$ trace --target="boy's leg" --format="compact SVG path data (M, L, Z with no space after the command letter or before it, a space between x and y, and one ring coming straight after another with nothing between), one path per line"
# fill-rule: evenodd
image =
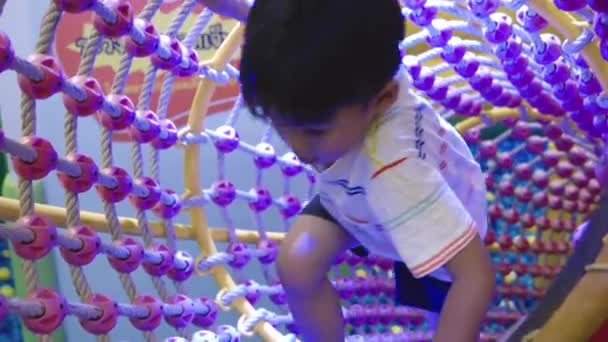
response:
M282 243L276 264L278 273L287 297L289 306L297 326L303 337L305 342L344 342L344 322L338 295L328 278L327 273L338 255L354 245L354 239L334 221L329 218L325 218L326 212L320 216L309 207L297 218ZM318 206L317 210L323 210L317 198L308 205Z

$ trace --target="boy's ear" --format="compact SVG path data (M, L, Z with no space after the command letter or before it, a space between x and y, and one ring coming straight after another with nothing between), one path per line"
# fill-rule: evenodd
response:
M379 113L385 112L388 108L394 104L398 97L399 93L399 89L400 87L398 82L392 79L380 92L375 98L373 102L375 108L375 112L381 112Z

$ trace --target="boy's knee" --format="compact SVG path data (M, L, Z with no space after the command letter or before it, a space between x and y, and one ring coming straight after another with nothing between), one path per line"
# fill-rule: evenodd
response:
M310 255L297 253L297 250L292 246L282 246L276 262L277 273L286 292L301 294L311 293L317 290L323 279L324 273L320 269L319 265L315 265L314 257Z

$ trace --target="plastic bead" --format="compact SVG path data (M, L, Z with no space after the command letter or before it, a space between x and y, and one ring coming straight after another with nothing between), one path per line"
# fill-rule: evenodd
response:
M186 264L184 268L179 269L175 267L170 268L167 275L171 279L175 281L179 281L179 282L187 280L191 276L194 271L194 261L192 256L188 253L184 251L177 251L174 256L175 261L180 260L182 264Z
M55 5L56 4L57 8L63 11L70 13L80 13L92 9L95 3L95 0L54 0Z
M58 155L50 142L42 138L34 136L26 136L21 139L21 143L35 152L35 160L31 161L24 160L16 155L11 156L13 167L16 174L23 179L28 180L38 180L47 176L51 170L55 169L58 161Z
M13 64L15 56L14 49L10 40L10 39L6 33L0 31L0 73L10 68Z
M246 280L242 282L241 281L241 285L245 286L246 290L246 293L245 298L253 305L255 305L261 296L261 293L258 287L255 287L255 284L250 280Z
M529 63L527 58L521 55L513 59L507 60L502 61L502 66L504 70L507 74L520 74L525 71L528 67Z
M132 205L138 209L143 211L151 209L156 206L160 199L161 193L160 187L157 182L153 179L149 177L140 177L142 178L135 179L133 183L138 186L146 189L148 194L144 197L140 197L134 193L129 193L129 199Z
M493 158L497 153L497 147L495 143L491 141L483 141L480 146L480 155L481 157L486 159Z
M458 64L455 65L454 70L461 76L465 78L469 78L473 76L477 71L478 70L480 65L479 61L478 61L473 58L467 56L461 60Z
M557 8L563 11L572 12L580 10L584 8L587 4L585 0L553 0L554 3Z
M459 105L463 98L461 94L457 93L455 94L448 94L448 95L445 100L440 103L445 107L449 109L455 110Z
M427 36L426 41L431 47L444 47L447 43L452 37L454 32L450 29L442 29L436 34L434 34Z
M587 3L590 8L597 12L604 13L608 12L608 3L607 3L603 0L587 0Z
M97 14L94 16L93 23L94 27L102 34L108 37L114 38L118 38L130 32L133 26L134 16L134 10L131 4L128 0L110 0L103 3L114 13L115 18L113 22L107 22L104 18Z
M512 34L512 27L513 23L511 18L507 15L503 13L493 13L489 18L494 22L495 26L491 30L487 28L484 29L484 35L488 42L495 44L502 43L508 40Z
M503 43L497 44L494 50L495 55L501 60L506 60L513 59L522 54L522 45L520 39L512 36L510 39Z
M220 342L219 337L213 332L206 330L200 330L195 332L192 336L192 338L191 342Z
M554 62L560 57L562 52L560 39L556 36L552 34L548 33L544 33L539 36L543 43L543 47L538 47L533 44L533 48L534 58L536 62L542 65L546 65Z
M191 342L186 339L182 337L177 337L173 336L175 337L170 337L164 340L164 342Z
M184 45L180 45L182 50L182 57L181 62L172 70L176 75L182 77L187 77L191 76L195 74L199 71L199 60L197 52L193 49L187 49Z
M99 82L95 78L87 76L74 76L68 81L76 86L84 92L85 98L84 100L80 101L65 93L62 94L62 100L67 111L72 114L81 117L86 117L98 111L102 108L104 100L104 92Z
M75 266L85 266L92 262L99 253L101 248L101 240L96 231L88 226L80 225L81 226L74 227L69 230L70 235L74 238L79 239L82 245L80 249L74 250L61 246L60 249L60 253L66 262Z
M167 50L169 54L168 56L161 56L159 52L151 56L151 61L154 66L159 69L164 70L171 70L175 68L181 61L182 57L182 44L176 38L165 35L159 35L159 45Z
M418 26L423 27L430 25L437 15L438 11L436 7L420 7L415 11L411 12L409 18L412 22Z
M162 244L154 245L149 248L155 253L160 255L161 259L160 263L154 263L146 261L143 261L142 266L147 273L153 276L159 277L165 275L170 269L174 264L174 256L166 245Z
M117 108L118 113L114 116L104 111L99 111L97 115L97 119L102 126L111 131L119 131L127 128L134 122L135 116L135 107L130 98L125 95L109 94L106 100Z
M448 86L442 85L438 86L436 86L431 89L427 92L427 96L431 99L436 101L440 101L444 100L447 95L448 90L449 90Z
M480 18L484 18L497 11L500 5L500 0L468 0L467 5L471 11L474 15Z
M454 44L449 42L440 54L440 57L448 63L453 64L461 63L464 59L467 51L464 45L458 43ZM433 80L434 82L434 77Z
M194 316L194 302L189 298L184 295L180 294L175 295L170 297L167 302L170 304L181 305L182 309L181 313L177 315L166 315L165 320L170 326L177 328L184 328L188 326L192 320Z
M463 137L467 143L467 144L471 145L475 145L479 143L481 140L481 131L478 129L470 129L465 132L464 131Z
M22 258L29 260L37 260L47 255L57 244L57 230L54 224L49 221L46 217L38 215L29 215L19 218L17 223L21 228L29 230L32 234L32 241L13 241L13 248L16 254Z
M508 170L512 169L513 165L513 156L509 153L501 153L497 155L496 161L498 165L498 167L504 170Z
M421 74L419 78L415 79L414 80L412 84L415 87L419 90L424 91L429 91L434 85L436 79L435 75L427 71L426 71Z
M567 152L571 150L574 146L574 142L571 137L563 136L555 141L555 145L558 150L563 152Z
M608 13L599 13L595 16L594 20L594 24L593 25L595 34L601 39L608 39Z
M534 33L540 31L544 29L548 26L548 22L541 16L533 11L529 10L529 8L524 5L518 10L516 15L518 23L528 32Z
M214 183L211 188L211 198L213 202L217 205L221 207L225 207L231 204L235 200L236 196L236 189L233 183L229 181L225 180L221 180Z
M537 155L542 153L545 149L547 144L547 140L544 138L537 136L532 136L527 139L526 144L526 150L530 153Z
M499 97L503 92L503 87L497 84L494 84L489 87L481 90L480 93L487 101L493 101Z
M139 29L139 31L143 33L144 38L142 42L136 42L132 36L126 36L124 42L125 49L128 54L135 57L146 57L157 51L159 44L159 35L153 24L136 17L134 21L134 26Z
M30 79L25 74L18 74L17 77L18 84L21 90L30 97L36 99L46 99L59 92L63 83L65 77L60 63L55 56L39 54L33 54L28 57L27 61L33 65L41 74L41 78L36 80Z
M582 166L587 160L587 155L580 149L572 149L568 152L567 156L569 161L575 166Z
M182 207L180 198L178 194L174 191L170 189L165 189L164 191L167 196L173 199L173 201L167 204L160 200L153 209L154 214L159 217L165 219L170 219L176 216L180 212Z
M133 140L139 143L147 143L157 138L160 133L160 128L159 119L157 115L153 112L149 110L144 111L136 111L136 117L143 122L145 122L145 127L140 128L136 125L132 125L128 128L130 135Z
M144 254L144 250L141 244L136 240L130 237L123 237L113 242L114 246L125 248L128 252L128 256L124 259L119 258L111 255L108 256L109 263L117 272L124 273L130 273L136 270L142 262Z
M261 169L265 169L270 167L276 163L277 157L275 153L275 150L273 146L267 143L260 143L255 146L255 150L256 154L254 160L256 166Z
M204 297L202 297L195 300L195 305L205 307L207 310L203 313L199 313L195 311L192 323L200 327L206 328L212 326L215 322L217 318L218 312L218 307L214 300Z
M608 39L602 39L600 43L599 50L600 48L600 53L602 57L605 61L608 61Z
M268 189L264 188L256 187L258 188L251 189L250 192L251 196L256 196L255 200L249 201L249 207L256 212L260 212L264 211L272 205L273 201L272 197Z
M274 291L274 290L269 294L269 298L274 304L279 305L283 305L287 303L287 298L285 292L284 292L281 287L281 283L277 280L273 280L271 284L272 288L276 288L280 289L278 291Z
M178 139L178 133L177 129L175 125L172 121L167 119L160 120L160 129L161 127L160 133L157 138L153 140L151 144L154 148L158 149L163 150L167 149L175 145Z
M510 82L515 86L519 88L522 88L534 81L535 76L533 72L529 69L525 69L527 70L524 70L520 73L508 74L507 77Z
M113 166L101 170L100 173L115 180L115 184L113 187L109 188L102 184L96 184L95 188L100 197L104 200L110 203L118 203L125 199L132 189L133 184L131 178L125 170L119 167Z
M0 321L4 321L4 320L9 312L9 304L7 299L4 295L0 295Z
M266 254L259 255L258 258L261 263L266 265L271 264L275 261L278 253L279 245L276 241L265 239L258 241L257 248Z
M225 252L229 254L234 258L227 263L232 267L236 269L241 269L249 262L251 258L251 254L247 245L243 243L239 242L236 242L229 244Z
M147 295L141 295L134 298L133 304L139 306L145 306L148 310L149 314L144 317L130 317L129 319L132 325L136 328L142 331L151 331L156 329L160 325L163 315L162 306L163 304L160 300L153 296Z
M296 196L289 194L281 196L278 200L282 205L280 209L281 214L286 218L292 217L300 212L302 208L300 202Z
M534 80L529 83L519 88L520 95L526 99L530 99L541 94L543 87L541 82L537 80Z
M229 325L219 325L216 329L216 333L218 334L221 341L230 342L240 342L240 335L238 331L233 327Z
M288 152L280 158L286 163L281 165L281 170L283 174L288 177L293 177L300 173L303 169L303 167L295 153L291 152Z
M68 161L79 166L80 170L80 174L75 177L68 174L62 171L58 171L57 174L59 181L66 190L73 193L83 193L88 191L98 180L99 174L99 170L93 159L86 155L75 153L71 153L65 157Z
M99 317L93 319L85 318L80 318L80 323L83 328L90 333L96 335L103 335L108 333L116 326L118 315L119 315L117 303L110 298L102 294L94 294L86 298L85 303L95 306L101 314Z
M22 317L24 325L33 333L44 335L54 332L62 323L66 315L67 305L65 299L56 292L51 289L45 288L35 290L27 296L28 299L39 303L43 308L41 315L31 316L26 315Z

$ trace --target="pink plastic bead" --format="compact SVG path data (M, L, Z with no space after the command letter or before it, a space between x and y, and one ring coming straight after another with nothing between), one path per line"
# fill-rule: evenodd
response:
M496 156L497 150L496 144L494 142L490 141L485 141L481 143L480 148L480 156L487 159L492 158Z
M136 116L140 121L147 123L145 129L141 129L133 125L129 126L128 128L131 138L135 141L139 143L147 143L157 138L160 133L160 128L159 119L155 113L149 110L144 111L137 111Z
M170 268L167 275L171 279L177 281L184 281L188 279L192 274L194 270L194 264L193 257L188 253L184 251L177 251L174 256L175 261L180 260L187 266L181 269L174 267Z
M134 298L133 304L139 306L144 306L148 309L149 313L146 317L138 318L140 317L130 317L129 319L132 325L138 329L142 331L151 331L157 328L160 324L163 316L162 305L163 304L160 300L153 296L147 295L141 295Z
M110 298L102 294L94 294L85 299L85 303L96 306L101 315L98 317L93 319L85 318L80 318L80 323L83 328L90 333L96 335L103 335L109 333L116 325L119 313L117 303Z
M147 190L147 194L144 198L139 196L134 193L130 193L128 196L130 201L133 206L140 210L147 210L151 209L156 206L160 199L161 195L161 191L159 186L157 182L153 179L149 177L142 177L134 180L133 184L144 188Z
M289 152L283 155L281 159L287 163L281 165L281 170L284 175L288 177L292 177L300 173L304 169L298 158L293 152Z
M116 186L109 188L102 184L96 184L95 188L99 195L104 200L110 203L117 203L125 199L132 189L133 184L131 178L125 170L115 166L103 169L99 172L107 177L111 177L115 180Z
M85 117L90 115L96 112L102 108L104 99L104 92L99 82L95 78L88 76L74 76L68 81L84 91L85 99L80 101L65 93L62 94L62 98L64 105L68 112L76 116Z
M545 150L547 142L547 139L537 136L532 136L527 139L526 144L526 149L529 153L536 154L536 155L540 154Z
M511 154L507 153L501 153L497 156L496 160L498 165L501 169L508 170L512 168L513 164L513 158Z
M114 38L118 38L130 32L133 26L134 15L134 11L130 1L126 0L110 0L103 3L109 7L111 11L115 14L115 22L107 22L98 14L95 15L93 25L103 35Z
M164 191L166 196L172 198L172 202L167 204L160 200L153 209L154 214L159 217L165 219L170 219L176 216L180 212L182 207L181 204L181 200L178 194L174 191L170 189L165 189Z
M204 297L200 297L202 298L195 299L194 302L196 306L200 306L206 308L203 313L199 313L195 311L192 321L193 324L203 328L211 327L215 322L217 318L218 312L218 307L214 300Z
M255 147L256 155L254 161L256 166L261 169L265 169L270 167L276 163L277 157L275 153L273 146L267 143L260 143Z
M191 322L194 316L194 303L191 299L184 295L180 294L176 294L168 299L168 303L171 304L179 305L183 308L180 314L172 316L166 315L165 320L168 324L176 328L184 328L188 326Z
M251 254L247 245L243 243L239 242L236 242L229 244L226 250L227 253L233 256L232 260L227 263L231 266L236 269L241 269L249 262L251 258Z
M199 71L199 61L197 52L193 48L187 49L183 44L179 46L182 50L182 58L181 62L173 69L173 73L181 77L187 77L191 76L195 74Z
M79 239L82 244L81 248L77 250L72 250L62 246L60 247L60 251L63 257L69 264L77 266L84 266L90 263L100 253L101 241L95 230L94 230L87 226L82 225L70 229L70 234L75 238Z
M215 147L222 153L229 153L233 151L238 147L239 143L239 136L235 129L230 126L224 125L219 127L214 131L217 136L216 140L214 142Z
M233 183L229 181L225 180L219 180L214 183L211 188L211 198L213 202L217 205L221 207L225 207L231 204L235 200L236 196L236 189Z
M18 256L28 260L37 260L47 255L57 244L57 230L54 224L49 221L46 217L38 215L28 215L20 218L17 222L18 225L25 229L27 229L31 232L33 236L31 241L13 241L13 248Z
M257 248L267 253L266 254L258 256L259 261L263 264L267 265L273 263L276 259L278 253L279 245L276 241L272 240L265 239L258 241Z
M55 5L56 4L57 8L63 11L70 13L80 13L91 9L95 5L95 0L54 0Z
M181 43L176 38L165 35L160 35L159 45L166 48L169 52L169 56L161 57L159 53L153 54L151 57L152 64L157 68L163 70L169 70L173 69L181 62L182 56L182 50Z
M42 73L40 80L33 80L22 74L18 74L17 77L18 84L21 90L30 97L36 99L46 99L59 92L64 81L64 74L60 63L54 56L39 54L33 54L28 57L28 61Z
M172 121L167 119L160 120L160 126L161 130L159 135L151 143L152 146L157 149L164 150L174 146L178 139L178 133L177 129L175 125Z
M134 21L134 26L140 29L144 36L143 42L140 43L136 42L132 36L126 36L124 42L125 49L128 54L135 57L146 57L157 51L159 44L159 35L153 24L150 22L145 21L137 17Z
M12 66L14 61L15 56L14 49L10 40L10 39L6 33L0 31L0 73L6 70Z
M44 335L54 332L62 323L66 315L67 304L64 298L52 289L44 288L35 290L27 296L27 299L38 302L43 307L42 314L38 316L23 316L22 319L24 324L31 332Z
M101 125L107 129L113 131L120 131L130 126L134 122L135 116L135 107L129 97L125 95L109 94L106 100L118 108L118 115L115 117L104 111L98 111L97 118Z
M26 161L15 155L11 156L14 171L20 178L27 180L38 180L47 176L50 172L56 168L58 157L57 153L49 141L39 137L33 136L26 136L21 139L21 144L22 144L35 151L36 156L34 161Z
M254 194L258 197L249 203L249 207L256 212L260 212L264 211L272 205L272 197L269 191L265 188L258 187L251 190L250 189L250 193Z
M151 262L143 261L142 266L147 273L153 276L160 277L167 273L174 264L174 257L167 246L163 244L156 244L148 248L153 252L160 255L161 259L160 263L156 264Z
M561 158L561 153L552 150L548 150L543 153L542 158L543 161L547 166L552 167L556 166L559 161Z
M290 194L286 194L279 198L279 203L284 205L279 209L282 215L287 218L291 217L297 214L301 211L301 204L299 200L296 196Z
M66 156L66 160L79 166L81 174L75 177L61 171L57 172L58 179L64 188L68 191L74 193L83 193L87 191L97 182L99 175L99 170L93 159L86 155L75 153L71 153Z
M144 254L144 250L141 244L136 240L130 237L123 237L113 242L114 245L119 247L126 248L128 252L128 256L124 259L119 258L111 255L108 258L110 264L117 272L124 273L130 273L134 271L138 268L142 261Z
M574 146L574 142L571 137L563 136L555 141L555 145L558 150L563 152L567 152L571 150Z

